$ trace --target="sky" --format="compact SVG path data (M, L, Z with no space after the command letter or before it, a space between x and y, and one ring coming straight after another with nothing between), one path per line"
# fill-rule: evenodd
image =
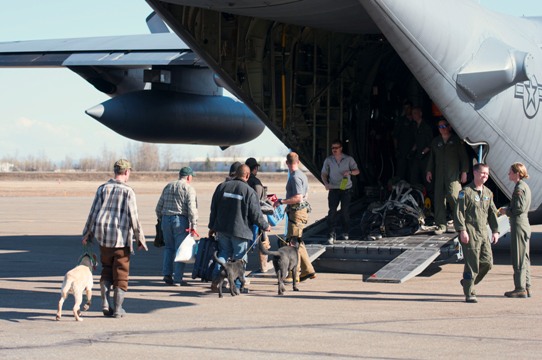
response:
M121 136L86 115L85 110L110 98L99 92L76 74L67 69L0 68L0 159L6 156L21 158L32 157L45 157L54 161L61 161L68 157L75 159L98 156L105 148L122 157L129 146L139 143ZM3 2L0 14L0 42L26 40L140 34L149 33L145 20L151 9L144 0L95 0L91 1L75 0L26 0ZM267 128L259 138L238 147L236 152L248 157L280 156L286 154L287 149ZM482 5L497 11L514 15L542 15L542 2L538 0L479 0ZM174 160L181 161L196 157L221 156L218 147L194 145L160 145L162 149L167 146L172 150Z

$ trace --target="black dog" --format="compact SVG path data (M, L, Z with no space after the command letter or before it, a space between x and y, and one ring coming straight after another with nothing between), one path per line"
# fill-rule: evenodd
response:
M278 281L278 295L283 295L285 288L284 281L287 277L290 271L293 273L293 291L300 291L297 287L297 279L298 253L299 243L295 241L295 245L284 246L275 251L270 251L264 248L260 242L260 248L262 252L267 255L274 255L273 262Z
M222 292L222 286L225 279L227 278L229 283L230 288L230 292L232 296L238 295L240 293L235 284L235 280L239 279L241 283L241 293L244 289L245 285L245 267L246 263L243 259L233 260L229 260L225 262L218 258L216 251L213 256L214 256L215 261L221 265L221 268L218 279L214 282L218 284L219 299L223 297Z

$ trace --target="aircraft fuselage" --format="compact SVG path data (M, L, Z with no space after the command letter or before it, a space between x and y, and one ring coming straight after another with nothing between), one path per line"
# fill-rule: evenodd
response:
M521 161L529 168L531 188L542 186L542 157L540 113L542 70L538 64L542 56L540 48L542 25L537 21L494 13L471 1L378 0L366 1L322 1L309 12L309 2L266 2L267 6L255 4L249 7L232 3L226 7L221 1L207 1L204 9L194 1L148 0L151 5L186 43L215 71L227 85L285 144L299 153L305 165L318 177L332 139L340 138L347 142L347 152L354 156L364 170L355 189L357 198L363 197L363 187L383 185L394 175L394 152L390 133L405 98L423 108L425 120L433 125L439 117L430 115L434 104L463 140L483 145L481 159L490 165L492 178L506 196L510 197L513 185L506 177L512 162ZM542 192L533 192L533 211L542 204ZM360 20L356 26L347 14L355 14ZM305 8L306 13L292 12L294 7ZM473 158L478 157L478 146L470 153ZM347 24L340 24L341 15Z

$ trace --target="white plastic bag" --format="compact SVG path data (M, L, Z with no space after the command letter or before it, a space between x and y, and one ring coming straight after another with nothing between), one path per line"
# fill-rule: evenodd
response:
M195 261L195 256L197 249L197 243L192 235L188 234L179 247L176 252L176 255L174 260L175 262L194 263Z

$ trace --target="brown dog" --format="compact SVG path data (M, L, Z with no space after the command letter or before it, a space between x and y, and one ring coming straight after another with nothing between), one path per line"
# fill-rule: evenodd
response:
M216 251L213 256L214 256L215 261L221 265L221 268L218 279L214 281L218 286L219 298L223 298L222 291L222 286L226 277L229 283L230 289L230 293L232 296L239 295L240 293L235 284L235 280L239 279L241 283L241 292L243 292L245 288L245 267L246 263L243 259L233 260L229 260L225 262L218 258Z
M284 280L286 279L290 271L293 273L293 291L300 291L297 287L297 267L299 259L298 254L299 243L295 241L295 246L284 246L275 251L267 250L260 242L260 249L265 255L274 255L273 262L278 281L278 295L283 295L285 290Z
M61 289L61 297L58 304L58 310L56 316L57 321L61 319L62 313L62 306L69 293L73 294L75 301L73 311L76 321L82 321L80 307L82 302L83 292L85 292L87 299L87 301L83 308L84 311L88 310L91 304L93 281L92 271L95 267L96 262L94 256L89 254L84 254L81 258L79 265L66 273Z

